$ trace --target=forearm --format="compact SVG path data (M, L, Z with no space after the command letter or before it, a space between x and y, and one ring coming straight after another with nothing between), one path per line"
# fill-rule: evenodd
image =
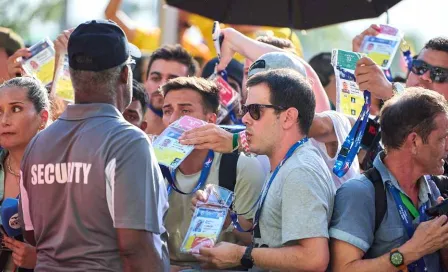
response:
M326 271L328 264L329 254L324 252L319 252L319 253L311 251L304 247L299 245L289 246L278 248L257 248L252 250L252 256L257 267L268 270L283 271Z
M117 12L118 12L121 5L122 0L110 0L106 8L105 13L106 18L109 19L114 20L117 16Z
M379 257L372 259L360 259L341 266L333 265L332 271L337 272L370 272L383 271L387 272L396 271L400 270L390 263L390 253L387 253ZM409 243L406 243L397 250L402 253L404 257L405 266L417 260L422 257L421 254L417 253L412 247Z
M252 233L250 232L242 232L238 231L235 227L232 232L242 244L247 246L251 244L252 242ZM252 225L252 220L248 220L246 219L242 216L238 216L238 221L241 227L245 230L247 230L251 228L253 224Z
M307 79L312 82L309 83L311 83L313 92L315 96L316 101L316 105L315 112L319 113L324 111L331 110L329 99L325 90L317 74L313 68L305 61L302 59L298 57L298 58L302 63L306 69Z
M281 49L271 45L254 40L233 29L228 33L232 36L230 38L233 50L239 53L252 61L256 60L261 56L267 53L274 52L286 52Z
M137 248L130 253L120 254L123 265L123 271L128 272L132 272L155 271L153 272L159 271L163 271L162 264L158 254L155 250L144 250L144 248Z

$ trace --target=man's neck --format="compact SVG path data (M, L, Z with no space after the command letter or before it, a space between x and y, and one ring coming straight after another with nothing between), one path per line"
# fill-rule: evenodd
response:
M421 177L425 174L413 163L411 154L405 154L402 152L393 150L395 151L388 152L386 156L383 160L384 163L387 168L397 180L402 190L409 196L414 200L418 195L419 189L418 182Z
M207 150L195 150L180 164L179 169L184 175L191 175L197 173L201 171L203 167L203 164L206 158L209 151Z
M295 135L286 135L285 137L281 138L282 140L278 142L272 151L271 154L267 154L267 155L269 159L271 168L271 173L275 169L284 158L291 147L297 142L306 137L298 133Z
M148 109L145 115L145 121L146 119L148 125L145 131L148 134L156 135L160 135L163 131L165 128L162 118L149 109Z

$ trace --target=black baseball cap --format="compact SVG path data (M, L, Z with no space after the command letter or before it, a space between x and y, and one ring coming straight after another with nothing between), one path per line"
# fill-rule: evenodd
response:
M233 78L236 82L237 81L240 86L241 89L242 87L242 82L244 71L244 69L243 64L234 59L232 59L226 68L226 71L229 77ZM202 77L207 78L211 76L214 72L215 66L219 63L219 59L218 58L214 58L208 62L207 63L204 67L202 73Z
M101 71L115 67L125 62L131 57L135 59L141 57L141 53L138 48L128 42L127 38L124 32L115 22L108 20L92 20L81 24L74 30L70 36L68 43L68 47L69 67L75 70Z

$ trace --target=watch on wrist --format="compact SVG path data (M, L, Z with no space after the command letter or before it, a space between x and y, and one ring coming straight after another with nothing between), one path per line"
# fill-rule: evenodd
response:
M253 245L251 245L247 247L243 256L240 261L242 266L245 268L249 269L253 267L254 265L254 261L252 257L251 253L253 249Z
M405 88L403 85L397 82L393 82L392 85L393 95L398 95L404 92Z
M407 268L407 267L404 263L404 257L402 253L397 249L392 249L390 253L390 261L392 265L393 265L401 271L406 272L404 271L408 271Z

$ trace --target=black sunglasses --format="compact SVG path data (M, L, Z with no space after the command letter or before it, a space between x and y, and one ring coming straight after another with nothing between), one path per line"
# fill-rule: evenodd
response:
M271 105L259 104L252 104L248 105L243 105L242 108L242 112L244 116L247 113L249 113L252 119L257 120L259 120L261 117L261 108L271 108L277 110L286 110L286 108L282 106Z
M448 82L448 68L445 68L433 66L423 61L424 60L415 59L414 61L413 59L411 71L415 74L420 76L424 74L429 70L430 72L430 77L433 82L439 83L443 83Z

